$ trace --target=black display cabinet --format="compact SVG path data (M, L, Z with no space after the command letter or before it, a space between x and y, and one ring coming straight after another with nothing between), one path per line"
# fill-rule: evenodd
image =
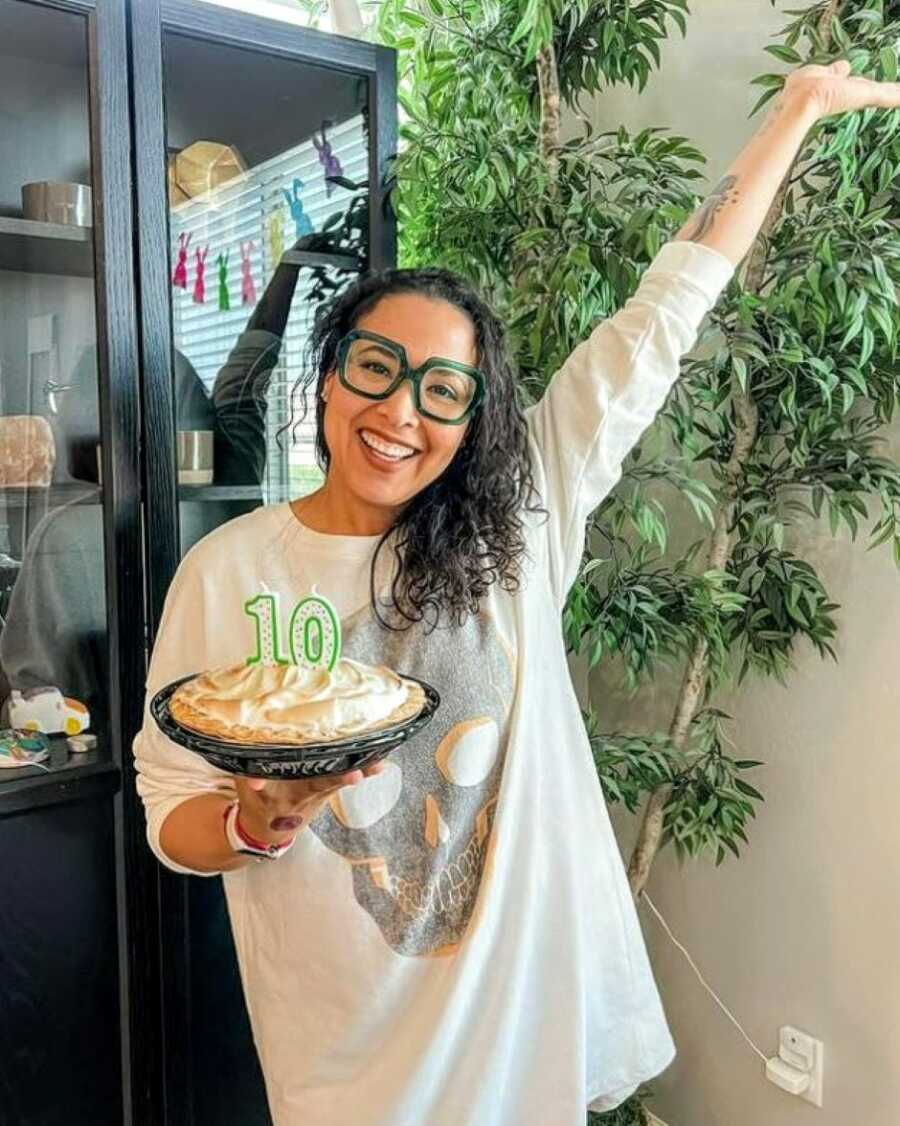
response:
M291 429L291 395L316 301L366 268L393 265L396 238L384 187L396 137L395 61L392 51L192 0L0 0L0 704L16 692L51 684L89 708L96 747L73 752L65 734L53 734L46 762L0 771L0 1122L1 1126L262 1125L269 1120L241 993L219 879L182 878L160 868L146 846L143 811L136 793L130 745L140 724L146 662L169 582L186 548L225 519L315 488L318 478L309 423ZM282 262L295 266L296 288L260 416L256 469L228 467L215 409L218 372L253 308ZM90 208L25 217L20 187L43 180L85 185L93 190ZM298 236L329 224L329 240L295 250Z
M39 767L0 769L0 1040L0 1122L19 1125L118 1124L128 1119L134 1084L145 1080L130 1064L133 1005L144 1006L142 983L133 976L129 950L140 948L143 919L138 886L149 865L129 865L135 814L129 762L144 673L141 579L139 398L134 280L126 10L121 0L51 5L0 0L0 416L2 595L2 693L51 683L89 707L98 746L88 753L70 754L64 735L51 738L51 758ZM47 211L22 216L22 184L64 180L91 188L76 226Z

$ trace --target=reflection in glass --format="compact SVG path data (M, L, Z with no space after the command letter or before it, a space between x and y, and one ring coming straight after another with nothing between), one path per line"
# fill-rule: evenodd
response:
M315 462L313 416L292 435L284 429L291 419L290 389L300 372L317 300L358 272L363 231L354 239L351 224L365 214L368 148L364 108L367 88L360 78L278 57L171 35L166 37L165 62L173 324L178 431L214 431L212 479L215 486L260 486L257 500L213 490L191 502L194 481L180 477L182 550L221 522L263 501L274 503L312 490L322 478ZM298 251L331 254L318 262L318 276Z

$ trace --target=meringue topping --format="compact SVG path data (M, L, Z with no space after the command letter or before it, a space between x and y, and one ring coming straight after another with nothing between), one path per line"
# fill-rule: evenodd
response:
M172 714L184 725L230 737L245 738L247 732L253 732L253 741L266 742L314 743L350 737L375 727L404 704L409 694L409 683L385 666L371 666L343 657L331 671L297 665L237 665L209 670L182 685L172 699Z

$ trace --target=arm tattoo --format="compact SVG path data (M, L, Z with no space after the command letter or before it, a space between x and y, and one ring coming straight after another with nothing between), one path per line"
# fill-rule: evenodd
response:
M736 201L739 193L734 189L737 182L737 176L729 175L723 178L700 208L696 214L693 228L687 233L686 238L690 241L698 241L704 237L712 227L719 211L728 203Z

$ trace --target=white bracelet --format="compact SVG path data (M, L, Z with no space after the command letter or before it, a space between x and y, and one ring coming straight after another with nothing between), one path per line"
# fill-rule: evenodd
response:
M251 857L258 861L266 859L278 859L292 848L296 840L296 836L281 844L266 844L256 841L239 828L238 820L239 812L239 802L235 799L226 809L224 816L224 824L226 839L234 852Z

